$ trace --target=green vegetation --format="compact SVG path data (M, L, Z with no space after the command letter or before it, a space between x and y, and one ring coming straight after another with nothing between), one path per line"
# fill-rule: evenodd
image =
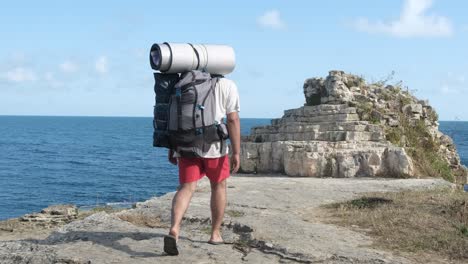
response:
M402 141L402 137L403 137L402 133L403 133L400 128L392 127L391 127L386 130L386 139L395 145L402 147L403 146Z
M412 100L410 96L406 96L402 94L401 94L397 96L397 99L401 107L402 106L407 105L412 103Z
M228 215L231 217L240 217L245 215L245 213L241 211L233 210L227 210L226 213Z
M377 100L383 100L387 103L383 105L372 101L371 97L363 96L355 99L358 101L353 105L361 120L367 121L373 124L381 124L384 116L397 114L396 118L399 122L398 127L385 127L385 133L386 139L397 146L404 147L414 162L418 174L431 177L441 177L454 183L457 172L452 169L447 160L442 157L438 152L440 144L429 132L429 130L424 120L411 120L409 116L402 110L405 105L415 103L416 99L411 94L407 88L404 92L401 81L393 85L388 85L388 82L393 79L394 71L384 79L368 86L365 90L374 87ZM438 114L430 107L426 108L427 118L430 122L434 122L438 120Z
M392 143L398 146L404 147L413 160L414 164L420 175L432 177L442 177L442 178L452 182L454 181L454 175L447 161L445 160L439 155L438 150L439 143L434 140L423 120L418 120L416 121L410 120L402 113L400 113L400 126L395 128L388 128L386 131L386 138Z
M121 220L126 221L134 225L143 227L158 228L167 228L170 226L165 225L161 220L160 218L151 214L144 213L143 211L126 211L117 215Z
M436 112L436 111L431 108L432 109L428 110L427 115L428 115L428 119L433 122L438 121L438 117L439 118L437 113Z
M209 226L205 226L201 228L201 231L202 233L210 235L211 233L212 228Z
M109 213L113 213L118 212L124 210L123 208L115 208L111 206L105 205L103 206L98 206L93 208L89 210L79 210L78 219L83 219L95 213L104 212Z
M356 111L358 115L361 120L370 121L371 115L371 113L374 108L373 104L370 102L357 102L354 106L356 107Z
M372 209L385 203L390 203L393 201L391 200L386 198L376 197L360 197L362 198L355 199L345 203L348 207L352 208L361 209L367 208Z
M418 253L429 258L436 257L453 260L466 261L468 257L468 212L468 194L450 189L441 189L439 190L409 191L393 193L369 193L358 199L340 203L335 203L324 207L329 214L326 221L338 225L357 228L358 231L364 231L369 235L375 238L375 245L381 248L408 252L422 262Z

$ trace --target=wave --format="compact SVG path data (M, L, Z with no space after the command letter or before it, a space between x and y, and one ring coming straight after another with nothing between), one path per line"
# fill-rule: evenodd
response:
M106 204L106 205L114 207L118 207L125 206L123 207L130 206L131 206L135 203L131 202L109 202L107 203Z

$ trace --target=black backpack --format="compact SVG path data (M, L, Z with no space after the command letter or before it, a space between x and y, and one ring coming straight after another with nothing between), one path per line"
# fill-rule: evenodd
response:
M212 76L208 73L196 70L180 74L167 74L155 73L156 85L155 83L156 101L154 116L154 120L155 128L153 145L157 147L164 147L172 149L178 152L182 157L200 157L209 150L212 143L221 142L221 153L224 153L226 146L225 140L228 138L227 126L223 123L219 123L215 120L216 108L215 88L216 84L219 80L220 76Z
M174 87L180 78L178 73L172 74L154 73L155 82L154 89L155 95L156 93L155 100L153 126L154 127L153 138L153 147L159 147L170 148L168 134L168 112L171 95L175 92Z

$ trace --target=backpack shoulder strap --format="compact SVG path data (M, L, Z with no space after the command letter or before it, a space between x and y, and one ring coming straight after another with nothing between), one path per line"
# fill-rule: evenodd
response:
M219 79L220 78L215 77L211 79L211 85L210 89L206 95L203 99L202 101L202 105L205 105L205 103L209 95L212 94L214 96L216 84L218 83Z

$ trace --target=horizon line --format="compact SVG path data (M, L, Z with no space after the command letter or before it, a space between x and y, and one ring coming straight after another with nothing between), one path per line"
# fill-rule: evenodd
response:
M0 117L102 117L106 118L113 117L120 118L118 117L125 118L153 118L153 116L132 116L118 115L114 116L96 115L20 115L8 115L0 114ZM272 117L241 117L239 118L250 119L274 119L278 117L276 117L270 118Z
M153 118L153 116L125 116L123 115L119 116L115 116L95 115L8 115L0 114L0 117L89 117L110 118ZM279 117L270 118L272 117L239 117L242 119L275 119ZM468 120L438 120L438 122L468 122Z

